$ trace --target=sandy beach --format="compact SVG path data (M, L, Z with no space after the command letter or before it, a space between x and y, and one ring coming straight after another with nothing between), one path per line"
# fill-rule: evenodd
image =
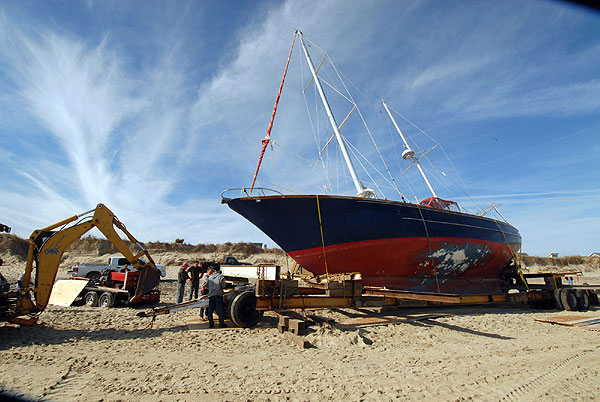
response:
M533 310L526 305L481 306L408 308L320 310L314 313L336 321L335 327L311 327L306 338L312 347L302 349L282 336L276 329L277 319L274 313L267 313L258 327L251 329L240 328L188 330L186 321L197 316L199 311L193 310L159 316L153 324L150 318L138 318L135 313L150 307L131 308L48 307L36 327L20 327L10 324L0 325L1 389L24 398L64 401L71 400L85 401L286 400L490 400L597 400L600 396L599 368L600 356L600 331L556 325L534 321L567 315L585 318L600 317L599 308L584 312ZM162 283L162 304L174 303L176 267L168 267L168 277ZM357 327L341 325L357 317L382 317L390 320L390 324ZM22 264L1 267L10 276L22 271Z

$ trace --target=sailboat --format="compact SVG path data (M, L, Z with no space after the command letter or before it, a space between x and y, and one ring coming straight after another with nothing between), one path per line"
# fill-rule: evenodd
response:
M304 55L339 148L356 190L356 195L290 195L278 193L271 195L253 195L247 191L241 196L230 198L223 195L222 202L251 222L269 237L303 268L316 275L330 275L340 273L361 273L364 286L374 286L410 291L461 294L495 294L507 291L507 277L511 271L511 262L521 247L521 237L518 230L507 222L461 211L456 202L439 198L415 153L396 122L385 101L381 101L405 147L401 157L418 169L432 196L416 203L378 198L373 190L365 186L359 178L340 131L307 48L302 32L297 31ZM259 161L259 167L270 132L277 104L277 100Z

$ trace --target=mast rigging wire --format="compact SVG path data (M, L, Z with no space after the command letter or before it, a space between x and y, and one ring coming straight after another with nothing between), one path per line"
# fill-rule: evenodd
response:
M328 59L332 66L350 99L352 103L356 109L368 134L388 173L398 193L402 196L402 194L396 184L396 182L374 138L366 122L362 113L358 107L355 101L347 87L345 83L332 60L328 56Z

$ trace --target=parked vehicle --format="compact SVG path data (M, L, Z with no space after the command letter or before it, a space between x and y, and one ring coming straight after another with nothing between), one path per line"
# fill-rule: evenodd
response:
M200 262L200 266L204 272L210 267L233 266L249 266L253 264L238 261L235 257L231 256L227 256L221 261L204 261Z
M221 264L222 265L229 265L233 266L238 265L253 265L251 264L246 262L242 262L238 261L235 257L231 256L227 256Z
M117 272L122 272L126 263L128 266L128 270L134 272L136 271L135 267L124 257L109 257L108 264L86 263L77 264L73 266L70 272L71 277L82 277L97 281L100 279L102 272L108 269ZM166 269L165 265L155 264L160 273L161 278L166 276Z

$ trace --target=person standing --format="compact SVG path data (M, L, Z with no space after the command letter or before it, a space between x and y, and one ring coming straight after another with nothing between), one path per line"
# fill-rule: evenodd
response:
M211 266L207 272L208 275L204 286L208 288L209 304L207 313L209 322L209 328L214 328L213 313L216 310L219 317L219 327L223 328L227 327L224 321L224 310L223 306L224 298L225 279L220 271Z
M191 283L191 287L188 301L193 298L197 299L198 297L200 277L201 269L199 265L199 261L195 261L193 266L188 271L190 278Z
M202 273L200 280L200 292L202 296L207 296L208 294L207 280L209 275L208 274L206 266L204 266L204 262L201 267L201 275ZM207 318L207 307L204 307L200 308L200 318L205 321L205 315Z
M178 277L177 298L177 304L178 304L182 302L184 297L185 285L188 279L190 279L187 270L189 266L187 263L183 263L178 273Z

